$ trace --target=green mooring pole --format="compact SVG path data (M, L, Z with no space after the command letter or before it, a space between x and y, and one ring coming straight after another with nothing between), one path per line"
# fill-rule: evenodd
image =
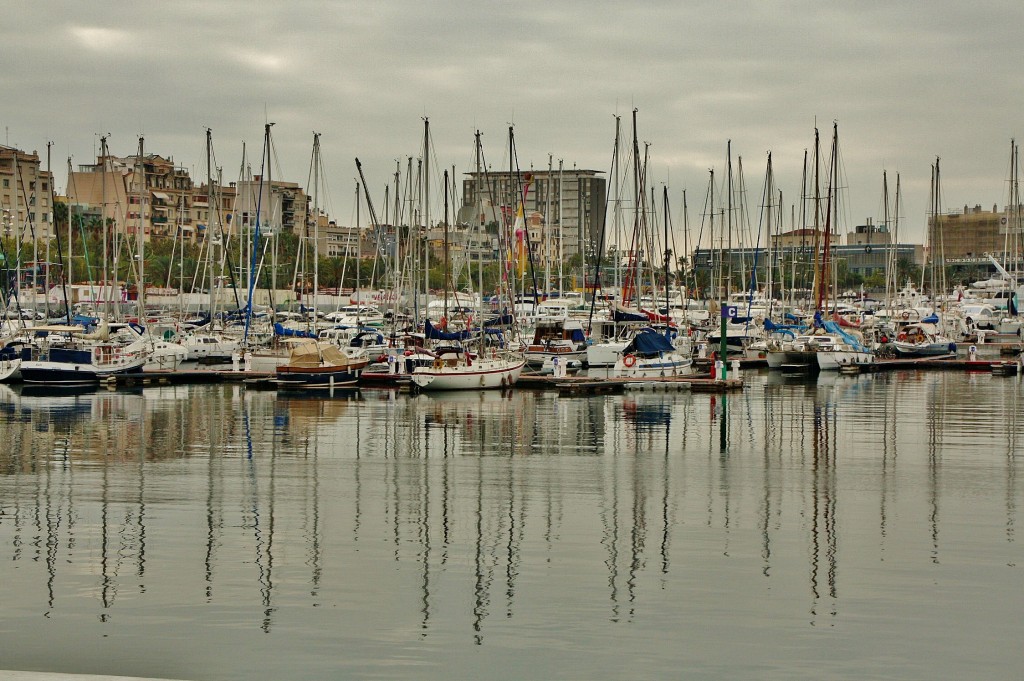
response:
M721 375L717 377L724 381L727 379L728 364L727 357L727 325L730 314L730 307L726 304L721 304L721 332L719 356L722 362L722 368Z

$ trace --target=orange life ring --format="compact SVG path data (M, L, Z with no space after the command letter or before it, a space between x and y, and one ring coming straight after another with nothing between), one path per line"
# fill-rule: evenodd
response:
M631 354L624 355L623 362L624 366L628 368L634 366L636 362L636 356Z

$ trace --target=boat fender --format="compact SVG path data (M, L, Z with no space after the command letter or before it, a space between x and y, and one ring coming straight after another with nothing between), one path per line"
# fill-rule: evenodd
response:
M948 349L950 353L955 353L957 349L956 343L952 342L948 344Z
M636 359L635 355L628 354L623 357L623 363L625 367L632 367L636 364Z

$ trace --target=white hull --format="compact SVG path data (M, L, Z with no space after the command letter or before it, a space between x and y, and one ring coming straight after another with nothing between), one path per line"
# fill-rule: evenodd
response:
M845 366L855 366L871 364L875 362L875 355L870 352L862 352L851 350L836 350L832 351L820 351L815 353L819 369L823 371L836 371Z
M800 351L794 350L769 350L766 354L769 368L780 368L784 365L799 364L805 364L809 365L817 363L818 352L811 350Z
M572 361L581 362L588 361L588 350L584 348L577 349L573 349L566 347L560 347L555 349L545 350L527 349L525 353L526 361L531 367L540 368L546 362L553 358L557 357L566 362Z
M412 375L412 381L423 390L471 390L505 388L510 387L517 382L526 362L523 358L510 359L496 358L494 359L478 359L468 365L460 361L456 366L426 367L417 367Z
M955 354L956 350L955 344L951 341L926 342L922 343L912 343L897 341L893 343L898 354L902 357L933 357L951 354Z
M605 341L593 344L588 347L586 353L586 360L589 367L594 368L614 366L621 354L628 344L628 340L620 341Z
M188 339L182 344L185 348L187 353L186 361L199 361L209 359L223 359L230 360L233 353L238 351L240 347L239 341L235 340L219 339L215 337L198 337L192 339Z
M152 345L151 353L146 363L143 368L144 371L167 370L176 370L186 359L187 355L187 351L183 346L176 344L159 341Z
M101 365L93 363L78 363L47 361L26 361L22 363L22 377L24 382L57 386L91 385L116 374L141 372L145 361L144 357L140 356L135 358Z
M635 362L630 366L626 365L627 361L626 357L620 357L616 362L612 371L613 376L619 378L656 378L691 375L693 371L693 364L692 360L676 353L671 353L661 357L643 358L629 355Z
M20 370L22 362L21 358L0 360L0 383L15 382L21 380L21 375Z

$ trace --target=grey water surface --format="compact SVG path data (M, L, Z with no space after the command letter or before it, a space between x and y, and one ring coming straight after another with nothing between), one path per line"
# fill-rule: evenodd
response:
M1024 395L1020 379L977 374L908 372L801 379L750 372L745 390L725 397L676 391L572 398L525 390L413 396L368 390L325 397L291 396L227 385L167 386L140 391L55 394L0 386L0 669L203 679L737 679L1024 679L1024 558L1018 529L1023 490Z

